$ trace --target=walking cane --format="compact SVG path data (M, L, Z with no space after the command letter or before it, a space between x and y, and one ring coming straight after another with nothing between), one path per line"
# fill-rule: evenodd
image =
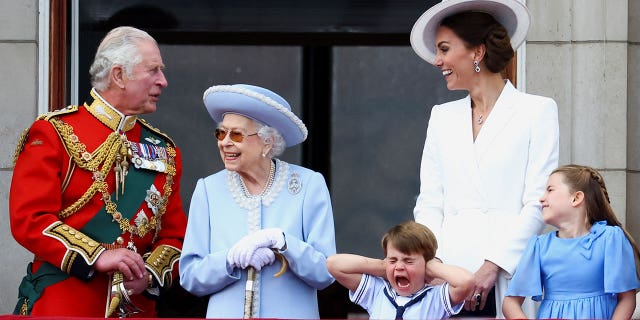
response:
M113 273L109 280L107 300L105 314L105 318L111 317L116 310L118 311L118 318L125 318L138 313L142 311L142 310L135 306L130 299L130 293L124 288L124 277L122 273L118 271Z
M254 289L254 283L256 276L256 271L254 267L249 266L247 269L247 279L245 287L245 291L244 314L244 319L248 319L252 318L253 311Z
M247 280L245 286L244 319L249 319L253 318L253 305L255 290L254 284L256 277L256 271L254 267L249 266L247 269ZM288 266L288 262L284 256L280 253L274 251L275 255L277 259L281 261L281 267L279 271L273 275L275 277L279 277L286 272Z

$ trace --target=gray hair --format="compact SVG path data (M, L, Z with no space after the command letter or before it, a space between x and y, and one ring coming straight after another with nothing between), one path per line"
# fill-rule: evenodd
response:
M142 57L138 50L138 44L144 41L148 41L157 42L147 32L131 27L125 26L113 29L107 34L101 42L98 48L93 62L90 68L89 72L91 76L91 84L99 91L107 89L109 84L108 76L111 69L114 65L121 65L126 73L127 77L131 78L134 66L142 61Z
M285 141L282 135L274 128L266 125L254 120L255 124L258 129L258 136L262 139L264 143L273 145L269 152L266 156L270 158L274 158L279 156L283 153L286 146Z

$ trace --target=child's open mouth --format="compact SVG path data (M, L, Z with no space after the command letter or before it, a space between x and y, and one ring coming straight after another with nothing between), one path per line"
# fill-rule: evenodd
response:
M395 278L397 286L401 288L406 288L410 286L410 282L408 278L402 276L398 276Z

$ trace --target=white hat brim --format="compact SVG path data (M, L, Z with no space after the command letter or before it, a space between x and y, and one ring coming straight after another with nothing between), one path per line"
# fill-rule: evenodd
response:
M498 22L504 26L510 37L512 47L515 50L523 43L530 25L531 17L529 11L526 6L517 0L445 0L430 8L419 17L412 29L410 36L411 45L415 52L423 59L432 64L434 63L436 52L435 35L443 19L454 14L466 11L475 11L484 12L492 15Z

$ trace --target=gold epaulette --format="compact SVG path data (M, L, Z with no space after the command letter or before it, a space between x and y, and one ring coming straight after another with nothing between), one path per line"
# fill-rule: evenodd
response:
M145 120L139 117L138 118L138 119L141 124L142 125L148 129L161 136L173 147L177 146L176 145L174 141L166 134L150 124Z
M77 112L79 108L78 107L77 105L69 105L67 107L49 112L42 114L37 117L37 120L44 120L48 121L53 117L54 117L75 112Z
M65 108L45 113L42 114L37 117L36 120L44 120L48 121L52 118L60 115L72 113L78 111L78 106L74 105L70 105ZM17 159L19 155L22 151L24 147L24 144L27 140L30 127L25 129L24 129L18 140L14 153L13 160L13 165L15 166Z

